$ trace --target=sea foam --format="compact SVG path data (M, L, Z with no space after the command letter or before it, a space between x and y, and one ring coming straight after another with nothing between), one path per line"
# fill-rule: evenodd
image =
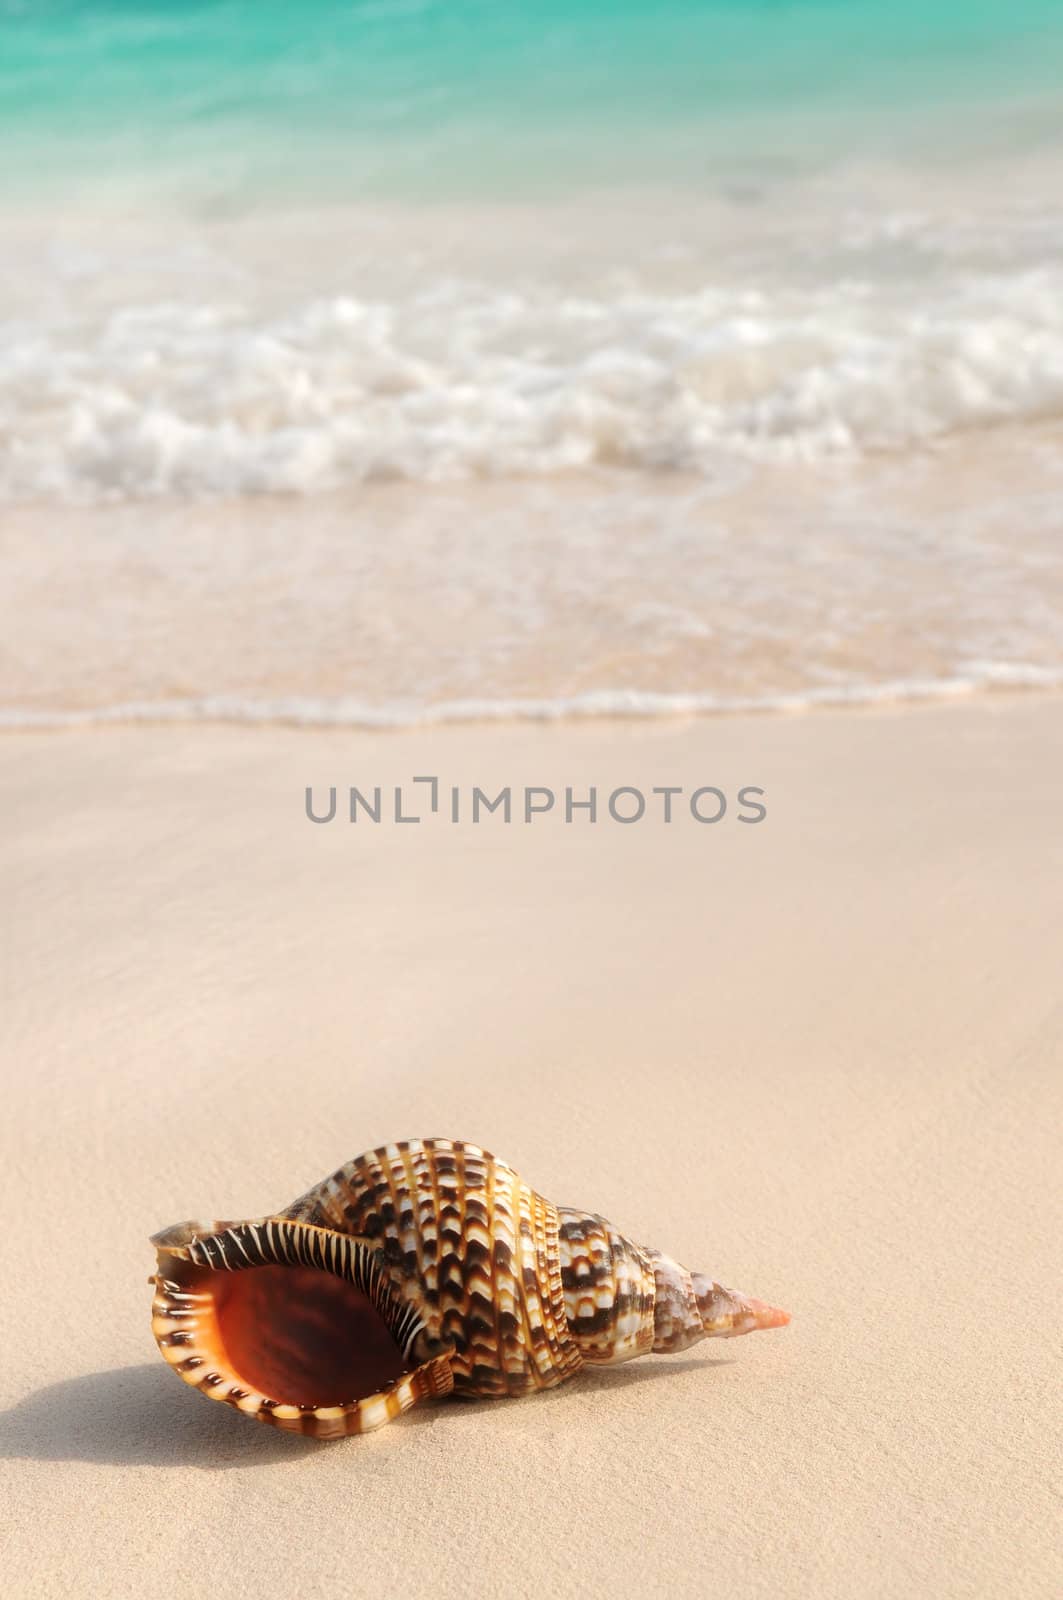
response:
M1025 269L940 274L916 294L882 274L809 287L712 285L683 294L633 290L593 296L527 286L506 290L470 280L443 282L393 302L339 296L313 299L267 315L238 303L156 303L127 306L96 317L71 314L6 323L0 381L0 500L89 502L132 498L310 494L370 480L442 481L517 475L544 476L601 464L714 474L726 460L817 462L928 442L957 430L1044 418L1063 412L1063 267L1047 263Z
M245 725L393 730L460 723L682 718L764 713L801 713L824 709L857 709L953 700L984 691L1060 690L1063 686L1063 670L1019 662L971 662L963 672L949 677L853 683L792 692L765 690L758 694L725 696L699 692L669 693L635 690L600 690L553 698L480 697L434 702L397 701L374 704L347 697L212 695L194 699L143 700L68 709L0 706L0 730L39 731L137 724L212 723Z

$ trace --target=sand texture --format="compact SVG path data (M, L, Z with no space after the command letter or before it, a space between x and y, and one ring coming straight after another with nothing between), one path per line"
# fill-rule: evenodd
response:
M1053 699L992 700L921 711L638 725L454 728L386 735L175 726L5 736L0 745L4 1281L0 1304L5 1591L12 1596L422 1597L521 1596L1048 1597L1063 1592L1058 1526L1060 1202L1059 1130L1063 1120L1063 707ZM438 1133L494 1149L553 1200L601 1211L631 1235L793 1313L790 1328L588 1374L540 1397L418 1410L375 1435L322 1446L255 1425L191 1393L161 1363L149 1332L149 1232L186 1216L256 1216L290 1200L348 1156L391 1139ZM303 815L304 785L391 784L434 772L447 785L763 785L770 810L763 825L459 824L312 826Z

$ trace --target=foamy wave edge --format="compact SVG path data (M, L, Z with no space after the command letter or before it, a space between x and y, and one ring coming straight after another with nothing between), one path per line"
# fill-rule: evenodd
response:
M485 284L447 280L407 300L312 299L267 316L246 307L213 302L137 304L89 320L60 316L8 324L0 385L0 503L89 504L281 494L308 496L376 480L439 483L528 476L541 478L598 465L716 475L730 462L815 464L922 445L963 430L1039 422L1063 416L1063 269L1050 262L991 274L955 269L931 290L903 291L888 272L813 287L712 284L684 295L645 290L583 298L535 287L500 294Z
M1063 689L1063 668L1047 668L1028 663L974 662L962 675L936 679L895 679L876 684L839 685L799 691L740 696L631 690L603 690L552 699L460 699L425 705L402 703L372 706L346 698L323 699L295 696L257 699L234 694L160 701L134 701L87 708L46 710L0 706L0 732L54 731L128 724L201 723L376 730L398 730L448 724L515 721L556 722L575 720L642 720L746 714L799 713L823 709L858 708L952 700L995 690L1029 691Z

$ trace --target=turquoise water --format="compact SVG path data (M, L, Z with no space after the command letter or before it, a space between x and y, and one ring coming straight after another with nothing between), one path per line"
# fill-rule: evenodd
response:
M0 7L0 135L6 152L4 186L31 191L45 181L139 174L231 185L258 194L290 189L355 196L411 192L422 197L612 181L667 172L675 182L758 163L827 159L854 142L887 148L921 135L932 149L951 139L1014 139L1023 120L1053 117L1063 76L1063 7L1053 0L692 0L443 0L171 0L4 0Z
M1063 3L1059 0L278 0L0 0L0 507L27 579L4 639L10 718L189 714L350 722L528 711L551 715L824 703L1063 680Z

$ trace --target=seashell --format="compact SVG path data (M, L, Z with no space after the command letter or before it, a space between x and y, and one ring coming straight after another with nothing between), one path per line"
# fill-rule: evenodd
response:
M600 1216L550 1204L503 1162L469 1143L430 1138L391 1144L351 1161L280 1213L252 1221L178 1224L154 1236L157 1258L152 1329L164 1358L189 1385L261 1421L322 1439L369 1431L420 1402L449 1395L472 1397L518 1395L560 1384L588 1363L616 1363L651 1352L669 1355L707 1337L726 1337L787 1324L789 1315L687 1270L662 1252L632 1243Z

